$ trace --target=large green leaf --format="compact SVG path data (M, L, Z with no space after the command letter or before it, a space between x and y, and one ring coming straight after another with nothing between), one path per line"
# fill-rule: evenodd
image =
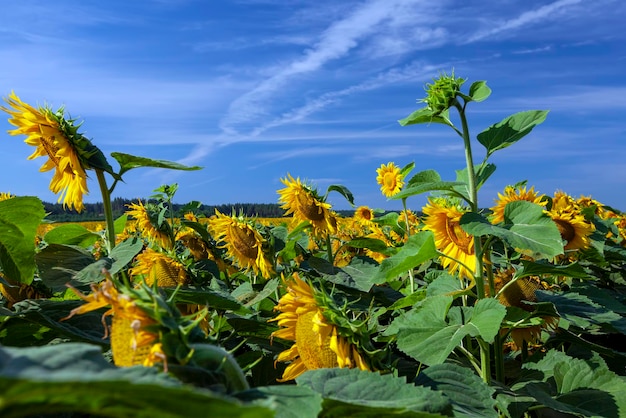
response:
M44 283L54 291L62 291L66 289L66 284L71 282L77 273L87 267L96 262L94 256L89 252L81 247L59 244L50 244L34 256L39 270L40 277Z
M524 369L531 371L512 387L519 393L525 393L535 398L538 402L551 409L564 413L587 417L621 417L626 415L626 380L609 370L603 360L596 355L589 359L579 359L570 357L560 351L550 350L538 363L525 363Z
M327 281L363 291L366 292L370 290L374 284L377 284L376 275L379 270L379 265L374 261L370 259L359 257L352 259L349 265L340 268L334 266L326 260L316 257L310 257L307 261L311 267L317 271Z
M428 387L434 390L441 391L445 396L451 400L455 413L454 417L483 417L487 418L491 417L496 418L499 416L495 408L495 400L493 397L495 390L489 386L477 375L469 368L450 363L429 366L416 377L415 384Z
M467 167L460 170L456 170L456 183L460 184L454 188L457 195L462 196L466 201L470 202L469 179ZM485 163L474 166L474 173L476 180L476 190L478 191L487 180L496 170L496 165L489 163Z
M35 197L14 197L0 202L0 265L4 273L5 277L16 283L30 284L33 280L36 267L34 258L35 254L35 240L37 229L45 214L42 201Z
M145 167L164 168L178 170L193 171L203 169L199 166L187 166L174 162L163 160L156 160L144 157L135 156L128 154L117 152L110 153L118 162L120 166L119 176L132 169L140 167Z
M492 225L483 215L473 212L466 213L461 217L460 224L467 233L477 236L493 235L502 239L518 251L535 259L551 258L563 253L563 246L561 236L555 223L544 212L542 207L529 201L514 201L505 206L505 225Z
M307 371L296 379L297 384L311 389L315 392L321 394L324 399L322 413L318 416L327 417L371 417L380 416L423 417L431 417L452 416L452 409L448 400L439 392L407 383L405 379L386 374L386 375L355 369L320 369Z
M331 191L335 191L339 193L346 198L347 201L353 206L354 206L354 197L351 191L346 187L342 185L337 185L333 184L333 185L328 186L327 191L325 196L329 196L328 195Z
M211 417L235 417L256 418L273 416L273 411L261 406L245 404L238 400L205 390L186 385L152 368L140 367L118 368L104 360L99 347L77 343L65 343L56 345L30 348L19 348L0 347L0 414L3 418L26 417L41 414L58 414L70 412L90 414L105 417L160 417L167 418L197 416L207 416L210 410Z
M49 244L62 244L79 246L85 248L95 243L101 236L89 230L81 225L74 223L67 224L58 226L46 233L44 237L44 241Z
M514 275L515 279L532 276L552 275L562 277L585 278L590 278L590 276L581 265L576 262L568 265L556 265L544 262L537 262L526 260L520 260L522 268L516 271Z
M448 110L442 111L439 116L434 115L433 111L427 107L423 108L415 111L405 118L398 121L401 126L406 126L415 124L428 123L439 123L447 125L452 126L448 116Z
M449 308L452 297L440 295L427 298L419 309L411 311L393 321L391 329L397 331L397 345L399 349L415 359L427 365L442 364L461 342L465 336L480 337L487 342L492 343L506 312L506 308L494 299L483 299L478 301L475 307L457 307Z
M488 156L497 150L506 148L519 140L532 131L535 126L543 122L546 118L548 111L542 110L532 110L530 111L525 111L514 114L491 126L477 136L478 141L487 149Z
M318 393L305 386L284 385L280 386L264 386L258 387L236 394L236 398L262 406L265 406L276 411L275 418L317 418L322 409L322 396Z
M377 274L373 279L375 284L381 284L404 273L433 258L438 255L434 240L434 234L430 231L422 231L417 234L411 236L397 254L383 260Z
M491 93L491 89L487 86L486 81L476 81L471 84L469 91L469 95L473 101L478 102L483 101L489 97Z

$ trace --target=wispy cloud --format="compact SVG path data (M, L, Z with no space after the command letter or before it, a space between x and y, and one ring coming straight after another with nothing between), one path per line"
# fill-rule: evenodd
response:
M489 38L507 31L513 31L522 27L534 24L544 20L554 18L555 14L565 8L581 3L583 0L559 0L541 7L537 9L524 12L517 17L512 19L497 23L493 26L493 22L489 21L491 28L479 31L470 36L464 43L472 43L482 39Z

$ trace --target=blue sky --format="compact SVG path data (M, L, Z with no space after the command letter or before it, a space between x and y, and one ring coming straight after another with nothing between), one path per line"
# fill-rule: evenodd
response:
M461 139L450 129L440 125L402 127L396 122L422 106L425 84L443 70L468 79L466 87L475 80L486 80L494 92L487 101L467 107L472 136L514 112L535 109L550 109L547 120L522 141L493 155L497 170L480 192L480 206L489 206L506 185L525 180L546 195L562 190L574 196L589 195L606 204L626 211L626 149L624 115L626 108L626 33L620 29L626 16L626 3L621 0L508 0L494 1L462 0L228 0L42 1L4 2L0 22L0 94L5 98L12 90L29 104L64 105L71 116L85 121L81 129L108 157L114 151L205 167L196 173L141 168L128 172L113 197L144 198L162 184L179 183L178 203L198 200L208 205L241 202L276 203L286 173L310 181L324 192L329 184L343 184L355 194L355 204L388 209L400 208L399 202L384 199L376 183L376 168L390 160L401 166L415 161L415 172L434 168L448 181L465 165ZM3 116L0 122L0 191L57 201L47 187L52 174L37 172L44 159L25 160L33 150L21 138L2 133L11 127ZM101 201L95 175L90 176L88 202ZM333 192L329 201L338 209L350 209L344 198ZM408 206L419 211L426 197L409 199ZM485 154L481 145L474 142L474 156L479 162Z

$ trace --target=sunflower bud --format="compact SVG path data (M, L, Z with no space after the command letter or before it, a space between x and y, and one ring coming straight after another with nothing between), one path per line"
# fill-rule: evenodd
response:
M450 77L444 73L442 73L439 78L434 80L434 83L426 85L425 89L427 93L427 98L420 100L426 103L428 107L433 113L433 115L438 115L440 114L452 106L457 95L460 91L461 86L467 80L460 78L456 78L453 71Z

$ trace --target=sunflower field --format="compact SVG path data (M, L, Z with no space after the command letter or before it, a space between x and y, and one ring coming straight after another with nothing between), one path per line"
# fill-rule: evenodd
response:
M308 418L319 417L625 417L626 408L626 215L587 196L574 197L560 190L546 196L524 181L506 187L487 205L478 205L478 191L496 171L491 155L518 142L546 119L546 110L519 111L472 137L468 111L492 93L485 81L475 81L464 91L465 79L443 73L425 86L424 106L398 122L403 126L434 123L448 126L464 145L466 165L451 182L432 169L414 173L414 163L401 167L387 161L371 176L387 199L402 201L402 212L378 212L366 206L355 207L353 217L341 217L328 202L329 193L341 194L354 208L354 195L343 185L331 185L325 191L287 172L276 195L286 217L271 221L218 211L207 218L198 213L199 202L187 204L184 217L175 217L172 208L178 185L158 185L150 199L130 204L122 217L112 219L110 202L116 186L129 171L146 166L185 171L201 168L114 152L109 159L77 129L81 125L66 117L63 109L30 106L12 92L0 108L9 115L10 135L26 136L25 142L36 149L28 159L44 158L41 171L52 172L50 189L66 207L82 211L88 172L95 173L105 210L105 222L89 224L70 223L50 226L40 198L0 193L0 417L251 417ZM412 196L428 194L428 203L420 209L408 209ZM473 156L477 146L483 161L476 163Z

